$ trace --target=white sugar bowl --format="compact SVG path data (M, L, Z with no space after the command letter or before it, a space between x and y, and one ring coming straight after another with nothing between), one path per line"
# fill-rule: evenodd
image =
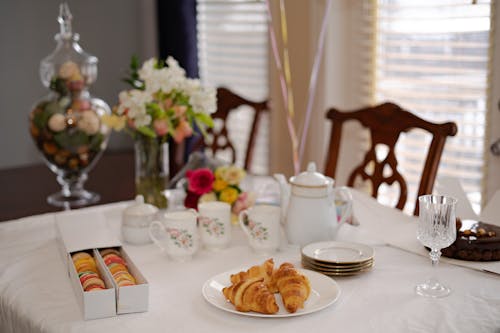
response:
M124 241L133 244L140 245L153 242L152 241L149 235L149 227L151 223L157 216L158 208L150 204L144 203L144 199L142 195L137 195L135 199L135 203L125 209L122 216L122 234Z

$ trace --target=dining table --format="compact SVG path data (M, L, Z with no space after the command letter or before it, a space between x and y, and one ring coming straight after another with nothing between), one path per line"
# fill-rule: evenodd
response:
M246 237L239 225L233 225L231 244L227 247L213 252L200 247L191 260L184 262L173 261L154 244L134 245L123 242L123 247L149 283L149 306L146 312L123 314L101 319L85 320L67 274L64 258L59 254L56 223L57 217L66 212L55 212L21 218L0 223L0 332L218 332L367 332L500 332L500 262L471 262L442 258L437 268L432 267L427 251L416 238L417 218L381 204L365 193L351 188L353 199L353 215L360 225L341 224L334 241L350 242L370 246L374 251L374 267L356 275L326 277L335 281L339 292L334 302L316 311L304 311L303 315L275 317L271 316L254 316L222 309L206 299L202 289L206 282L222 273L259 264L272 257L276 265L287 261L301 268L301 247L287 243L283 232L280 248L276 252L264 255L251 250ZM74 210L73 214L97 213L103 216L107 228L119 238L123 211L132 201L124 201ZM415 293L415 286L429 277L433 269L438 271L440 280L450 286L452 291L448 297L440 298L421 297ZM304 228L308 228L308 221L304 221Z

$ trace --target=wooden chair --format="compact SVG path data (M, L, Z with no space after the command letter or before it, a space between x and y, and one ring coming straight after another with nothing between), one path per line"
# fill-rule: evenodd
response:
M432 191L445 142L448 136L454 136L457 132L456 123L450 122L439 124L426 121L392 103L386 103L372 107L369 107L350 112L341 112L334 108L328 110L326 117L332 121L332 126L328 154L326 162L325 174L334 178L336 172L343 122L350 120L358 120L362 126L369 129L371 137L371 145L364 158L363 162L353 170L348 179L348 186L353 186L356 178L360 176L363 181L370 180L372 184L372 196L376 199L380 185L384 183L391 185L395 182L400 185L400 195L396 207L402 210L406 203L408 194L406 181L397 169L398 162L395 153L395 145L401 133L416 128L422 129L432 134L432 140L427 155L418 190L418 196L432 193ZM385 144L389 149L387 156L383 161L378 161L376 155L375 148L377 144ZM388 166L393 173L386 177L383 172ZM372 173L367 170L367 166L372 163L374 167ZM418 215L418 201L414 210L414 215Z
M222 128L216 130L212 128L207 130L207 135L213 137L209 145L201 135L199 140L194 146L193 150L202 149L208 149L215 156L218 151L229 149L232 154L232 163L236 162L236 151L234 146L229 137L226 122L230 113L240 107L245 105L251 107L254 111L253 119L250 124L251 128L247 143L244 163L244 167L247 171L251 165L252 161L256 137L257 137L260 120L263 113L269 111L268 100L257 102L251 101L240 96L225 87L219 87L217 90L217 111L212 115L213 119L222 119Z

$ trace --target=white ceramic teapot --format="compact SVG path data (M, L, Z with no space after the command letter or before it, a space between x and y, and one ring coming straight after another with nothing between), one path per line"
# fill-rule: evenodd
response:
M291 244L296 244L302 246L313 242L331 240L335 238L338 228L351 214L351 205L345 210L342 216L337 219L337 214L335 204L334 180L316 171L316 166L314 162L310 162L306 171L301 173L297 176L291 177L288 184L285 177L280 174L274 175L281 187L281 197L282 217L284 221L285 232L288 240Z

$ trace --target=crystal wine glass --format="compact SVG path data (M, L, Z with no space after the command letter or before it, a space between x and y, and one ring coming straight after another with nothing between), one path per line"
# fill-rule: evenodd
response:
M417 239L425 246L431 249L430 256L435 276L416 286L416 293L419 295L433 297L445 297L451 292L450 288L440 283L436 276L436 271L441 253L441 249L449 246L455 241L456 237L455 207L457 200L449 196L431 195L424 195L419 197L419 220L417 230Z

